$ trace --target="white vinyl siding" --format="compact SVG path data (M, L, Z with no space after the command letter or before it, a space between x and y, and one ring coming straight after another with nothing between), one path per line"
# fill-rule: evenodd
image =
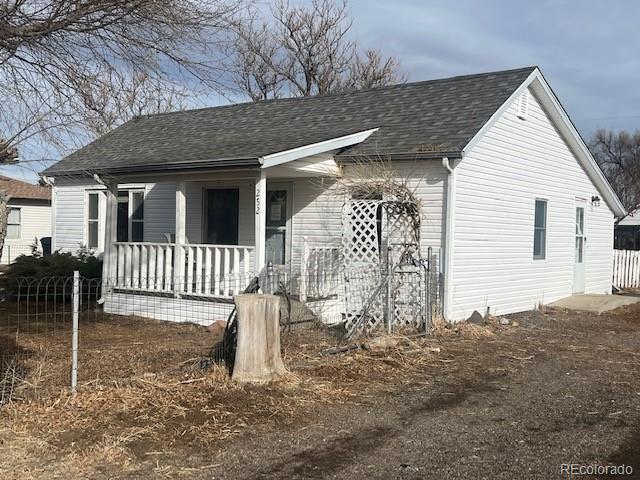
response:
M496 315L532 309L539 303L548 303L572 294L575 241L575 207L577 199L590 199L594 195L601 195L545 113L533 92L529 91L527 119L523 121L517 117L516 102L505 112L457 166L457 185L452 282L452 321L466 318L475 310L484 313L487 307ZM587 293L611 293L613 229L614 214L604 201L596 208L589 200L586 204L585 219L587 241L585 255ZM533 202L535 198L547 199L546 256L545 261L533 260L533 246L534 214Z
M88 184L85 182L68 179L56 178L53 189L53 194L55 198L54 209L53 215L55 220L55 234L53 241L52 249L61 251L74 253L84 244L85 228L85 212L86 190L87 186L95 186L95 183Z
M23 254L30 255L32 245L37 244L39 251L42 248L40 242L41 238L51 236L51 208L48 201L44 200L14 199L9 200L9 207L19 209L20 213L20 234L18 238L6 238L0 263L6 264L13 260L18 256Z

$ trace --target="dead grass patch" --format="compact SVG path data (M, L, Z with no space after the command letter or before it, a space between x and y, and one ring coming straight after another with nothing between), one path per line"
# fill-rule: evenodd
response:
M356 401L360 397L390 391L400 385L422 385L427 382L424 372L450 368L453 352L480 337L468 331L455 332L441 331L430 337L403 337L398 347L378 353L361 350L321 358L319 351L342 343L328 328L310 324L309 328L296 328L282 337L283 358L290 371L278 381L265 385L240 385L231 381L224 366L214 366L207 371L200 370L198 357L206 353L216 340L204 328L133 319L110 323L102 322L81 328L80 393L72 398L62 386L43 394L47 382L65 384L69 369L67 338L59 336L27 336L28 348L46 352L47 363L38 369L33 355L29 370L39 378L32 385L39 395L23 394L23 400L0 409L0 439L16 448L21 445L25 465L37 465L45 458L51 458L46 469L36 469L20 478L45 478L61 472L71 472L72 476L87 477L98 471L136 472L141 469L158 475L177 476L193 474L193 469L185 469L182 462L185 455L200 455L204 458L222 443L246 430L291 425L331 404ZM17 465L16 452L0 456L0 477L7 478ZM442 346L443 353L438 353L434 346ZM204 460L199 468L207 468Z

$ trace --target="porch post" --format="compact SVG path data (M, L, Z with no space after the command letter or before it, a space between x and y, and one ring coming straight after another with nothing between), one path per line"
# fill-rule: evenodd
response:
M174 256L175 260L174 271L174 294L178 297L182 285L184 285L185 267L185 259L183 246L186 242L186 181L179 181L176 186L175 219L175 245Z
M118 283L116 277L117 273L117 249L114 244L117 240L117 199L118 183L112 183L107 185L106 195L105 226L103 252L103 287L112 287Z
M266 176L264 170L261 169L257 175L255 186L255 248L254 252L255 256L255 273L259 275L266 263L265 233L266 227Z

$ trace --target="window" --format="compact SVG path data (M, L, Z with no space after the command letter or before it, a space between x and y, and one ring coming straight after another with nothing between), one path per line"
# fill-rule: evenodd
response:
M117 198L118 207L117 212L117 242L143 242L144 220L144 191L140 190L122 190L118 191Z
M88 197L87 231L87 246L91 249L97 249L99 245L99 206L100 192L89 192Z
M547 217L547 201L537 199L535 202L534 236L533 259L544 259L546 256L546 239Z
M144 218L144 191L131 191L130 194L131 226L131 242L143 242Z
M205 206L206 216L206 233L205 242L209 244L234 245L238 244L239 193L239 189L235 188L206 189L206 202Z
M9 239L21 239L21 208L8 207L7 231L6 238Z

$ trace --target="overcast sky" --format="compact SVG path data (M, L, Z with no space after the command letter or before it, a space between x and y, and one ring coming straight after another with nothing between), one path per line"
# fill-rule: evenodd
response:
M640 2L625 0L596 1L590 0L556 1L548 0L529 1L519 0L454 0L446 1L392 0L384 1L350 0L349 4L354 20L352 35L364 46L377 48L398 58L410 81L414 81L534 65L538 65L586 140L597 128L640 129ZM5 173L29 180L37 179L33 171L5 167Z
M640 129L640 1L546 0L530 1L516 0L478 0L428 1L408 0L377 2L362 0L350 0L350 9L355 18L353 30L363 45L375 46L399 58L411 81L534 65L538 65L583 135L587 137L598 127Z

